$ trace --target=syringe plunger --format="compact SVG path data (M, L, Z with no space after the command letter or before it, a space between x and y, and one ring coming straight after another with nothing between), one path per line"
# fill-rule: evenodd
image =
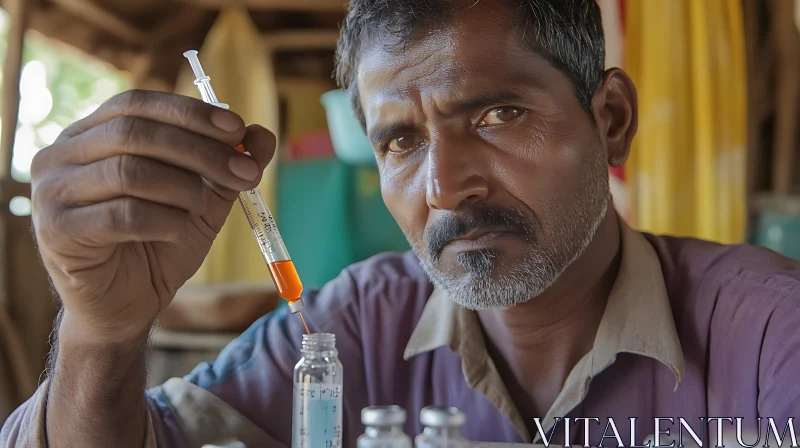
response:
M199 61L198 54L197 50L187 50L182 54L187 58L189 62L196 79L202 78L206 76Z
M182 54L188 59L194 74L196 78L194 82L203 101L224 109L228 109L229 105L219 102L210 82L210 77L205 74L199 61L197 50L188 50Z

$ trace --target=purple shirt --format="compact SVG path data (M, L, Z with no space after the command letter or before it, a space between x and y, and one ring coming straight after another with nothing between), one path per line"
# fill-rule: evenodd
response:
M368 405L397 404L408 410L407 434L420 434L419 409L430 404L457 406L468 414L464 432L470 440L530 443L534 438L524 423L540 416L546 431L557 417L597 417L600 421L590 423L590 444L599 443L610 417L625 444L638 443L654 431L655 417L683 417L699 432L698 417L774 417L780 431L788 418L800 414L800 263L764 249L745 245L724 246L692 239L650 236L635 232L622 224L622 262L592 350L576 365L547 416L519 415L485 347L480 325L475 313L454 305L442 290L434 290L412 253L385 253L348 268L318 292L308 295L304 314L313 332L334 333L344 372L344 446L352 448L361 432L360 410ZM292 371L300 356L301 322L284 308L264 316L223 351L215 362L200 365L184 379L175 379L147 392L152 428L150 446L186 447L237 439L251 446L290 446L292 406ZM0 446L43 437L45 382L35 396L13 414L3 428ZM571 427L572 444L583 444L582 422ZM553 442L564 442L564 422L555 427ZM632 441L629 417L638 418ZM612 437L603 444L617 446ZM677 432L677 425L661 424Z

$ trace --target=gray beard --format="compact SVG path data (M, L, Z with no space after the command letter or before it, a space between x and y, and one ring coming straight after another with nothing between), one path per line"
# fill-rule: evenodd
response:
M605 218L610 200L609 192L605 189L605 194L598 198L601 202L598 212L590 218L584 215L555 228L554 242L561 245L545 249L532 245L520 262L502 272L495 272L496 258L501 254L495 250L481 250L458 253L457 258L458 264L466 270L466 274L448 274L434 267L429 257L422 256L419 248L412 244L422 267L434 285L443 289L453 301L465 308L474 310L485 309L505 309L528 301L539 296L552 286L569 266L585 252Z

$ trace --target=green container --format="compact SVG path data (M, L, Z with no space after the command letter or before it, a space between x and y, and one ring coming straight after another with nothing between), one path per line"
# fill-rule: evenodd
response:
M318 159L312 160L282 162L278 173L278 197L277 220L284 241L306 289L319 288L335 277L347 266L384 251L404 251L409 249L407 241L382 201L376 167L350 165L338 159Z
M338 89L324 93L321 98L321 102L326 112L328 126L335 152L339 158L351 165L357 165L376 166L376 161L371 144L354 113L349 97L346 91Z
M398 225L386 207L380 192L380 181L377 168L373 167L359 166L351 168L352 177L350 188L354 235L352 247L355 260L362 260L370 257L378 253L390 251L405 251L409 249L409 245Z
M754 229L753 244L764 246L789 257L800 259L800 202L796 199L770 199L760 201L760 206Z

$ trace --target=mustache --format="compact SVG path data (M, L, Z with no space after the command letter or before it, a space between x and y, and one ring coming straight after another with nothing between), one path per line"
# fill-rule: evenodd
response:
M536 240L536 228L534 222L534 218L527 215L520 209L483 205L474 206L451 213L441 218L429 228L424 237L425 247L435 262L447 244L469 232L478 229L492 227L500 227L517 234L525 241L532 242Z

